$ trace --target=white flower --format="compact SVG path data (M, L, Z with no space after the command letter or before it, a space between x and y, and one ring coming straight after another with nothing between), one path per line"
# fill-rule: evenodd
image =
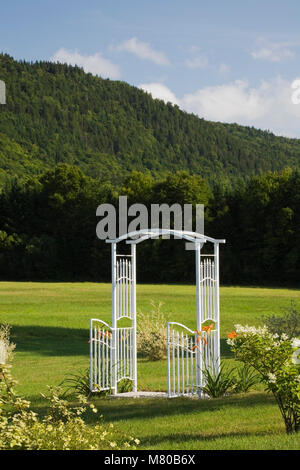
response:
M296 350L292 355L292 363L296 365L300 364L300 348L299 348L297 349Z
M276 375L272 373L268 373L269 381L271 383L276 383Z
M284 332L281 336L281 339L285 341L286 340L288 339L288 334L287 336Z
M295 348L299 348L300 346L300 339L298 338L293 338L292 343L292 347Z

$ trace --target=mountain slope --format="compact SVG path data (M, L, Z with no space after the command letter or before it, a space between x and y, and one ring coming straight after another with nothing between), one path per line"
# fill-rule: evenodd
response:
M150 171L154 176L169 171L184 169L210 179L225 177L245 176L270 170L279 170L287 166L300 168L300 140L277 137L268 132L241 126L209 122L182 111L178 107L155 100L148 94L124 82L106 80L86 74L81 68L47 62L18 62L6 54L0 54L0 79L5 81L7 90L7 104L0 107L0 182L13 175L21 176L39 174L61 162L79 165L87 175L117 182L130 170Z

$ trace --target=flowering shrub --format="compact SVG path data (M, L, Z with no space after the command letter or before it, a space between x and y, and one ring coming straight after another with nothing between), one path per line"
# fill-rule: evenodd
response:
M138 351L146 355L151 360L158 360L166 357L167 351L167 343L166 320L165 316L162 314L161 309L162 304L160 303L156 306L152 303L153 308L151 313L139 313L137 325L138 325L137 336L137 347Z
M48 413L42 419L30 409L30 402L19 397L15 394L14 387L16 383L10 373L10 365L0 365L0 450L8 449L15 450L74 450L135 449L139 443L138 439L121 435L114 428L113 424L106 424L102 423L95 426L87 426L82 416L88 409L97 414L97 410L93 404L87 405L87 399L83 396L78 396L79 405L71 407L67 401L61 398L59 388L50 388L49 396L42 395L49 402Z
M7 363L11 362L12 358L13 350L15 349L15 345L14 344L10 342L10 331L11 327L7 324L1 324L0 327L0 363Z
M286 334L272 334L266 326L257 328L253 327L239 325L235 325L235 331L229 333L227 343L229 344L237 359L254 368L258 373L267 390L274 395L284 421L287 433L299 431L300 427L300 361L299 357L300 351L300 339L295 339L291 340Z
M96 407L92 404L87 404L87 397L77 394L78 406L71 406L62 396L62 391L61 387L53 388L49 387L50 392L49 396L42 395L49 403L47 414L42 419L30 409L30 402L18 396L15 391L15 386L17 382L13 379L10 371L11 364L0 364L0 450L106 450L135 449L140 440L124 436L115 430L113 424L100 423L95 426L88 426L85 422L83 416L87 410L97 413ZM0 330L5 341L8 353L7 358L11 360L11 353L14 347L9 340L9 327L0 325Z

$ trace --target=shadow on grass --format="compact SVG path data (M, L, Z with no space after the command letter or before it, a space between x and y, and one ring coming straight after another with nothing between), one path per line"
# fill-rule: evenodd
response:
M58 327L48 327L29 325L27 326L13 326L11 332L11 339L17 346L16 352L31 352L43 356L64 356L89 355L89 329L77 329Z
M224 398L209 400L191 399L187 398L161 399L119 399L109 398L92 400L104 416L105 421L116 422L121 420L150 419L160 417L169 417L177 415L186 415L191 413L212 412L217 411L226 407L230 408L234 407L253 408L269 404L275 404L273 397L264 393L248 393L250 394L236 395ZM97 418L92 414L87 415L87 421L91 423L95 422Z
M243 438L254 438L254 433L252 432L239 431L235 432L222 432L214 434L206 434L203 432L199 431L197 432L184 433L164 434L166 435L153 434L143 438L142 443L143 447L150 447L151 449L164 443L172 442L172 446L177 443L181 445L192 441L202 443L214 441L226 438L226 439ZM255 438L262 437L270 436L274 435L272 431L255 432ZM168 451L168 446L163 449Z
M39 326L33 325L19 326L17 325L12 327L11 334L11 339L17 346L17 352L32 352L44 356L72 356L89 354L89 331L88 324L86 329L70 328L46 326ZM229 347L226 342L226 339L220 339L221 356L224 358L234 358ZM150 362L145 354L138 352L138 358L146 360L146 362Z
M155 418L166 418L166 424L168 419L175 416L179 419L188 419L188 414L199 414L199 423L201 423L201 413L206 412L212 412L223 410L236 408L240 407L244 409L250 408L261 407L265 405L276 405L275 401L272 396L265 393L254 392L217 399L207 400L184 398L167 399L161 398L154 399L100 398L95 398L90 400L95 404L99 412L97 415L88 410L85 416L85 420L87 424L94 425L99 422L99 414L103 415L104 422L111 422L116 424L120 421L141 420L147 420ZM48 408L43 398L35 396L25 398L29 399L33 405L33 409L41 415L45 414ZM158 444L158 440L161 436L152 435L149 442L143 442L143 445L149 445L153 442ZM180 434L176 433L178 441L188 440L190 435L185 433ZM201 434L190 433L193 439L201 439ZM223 436L219 434L213 437L209 436L209 439L219 438ZM70 402L70 405L79 405L75 402ZM170 440L169 436L165 436L164 440ZM223 437L229 435L225 433Z

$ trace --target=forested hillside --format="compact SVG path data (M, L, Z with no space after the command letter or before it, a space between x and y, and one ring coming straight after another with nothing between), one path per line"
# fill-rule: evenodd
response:
M300 281L300 140L277 137L270 133L236 125L209 122L182 111L176 106L152 99L150 95L125 83L101 79L85 73L80 68L44 62L31 64L15 61L7 55L0 55L0 79L7 83L7 105L0 105L0 280L110 280L109 246L96 237L96 207L102 203L111 203L117 208L119 195L127 195L129 204L139 202L149 206L153 203L205 204L205 233L215 238L226 238L227 242L221 249L221 282L298 286ZM152 240L139 245L138 267L139 281L162 282L189 282L194 280L194 253L186 251L179 240Z
M150 95L124 82L106 80L87 74L81 68L47 62L28 63L16 61L6 54L0 54L0 79L6 82L8 104L0 106L0 185L10 176L26 176L39 175L61 162L79 166L85 174L98 179L120 183L131 170L149 171L153 175L158 176L170 171L185 170L202 176L211 181L262 173L269 170L280 170L288 166L294 168L300 167L300 140L277 137L268 132L240 126L209 122L182 111L176 106L152 99Z

